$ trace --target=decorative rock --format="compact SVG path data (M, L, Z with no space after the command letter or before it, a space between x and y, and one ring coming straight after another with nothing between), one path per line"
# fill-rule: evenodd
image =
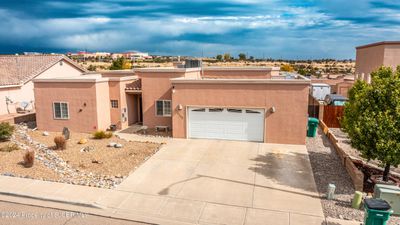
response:
M12 173L7 172L2 174L5 176L15 177L16 176Z
M80 148L80 152L89 152L95 149L94 148L93 146L87 146L85 147L81 149Z
M66 140L69 140L70 138L70 130L66 127L64 127L62 133L62 134Z
M15 134L12 138L13 142L17 143L23 149L33 148L36 152L35 159L41 162L43 165L52 170L59 175L59 179L49 179L49 181L60 182L64 183L77 184L110 189L114 188L121 183L124 177L119 174L116 177L112 176L103 176L98 174L94 174L91 172L87 173L83 171L73 168L69 165L67 160L64 160L56 153L47 146L33 140L27 133L28 129L20 125L16 125L16 129ZM94 150L94 146L86 146L80 150L83 151L89 151ZM4 173L3 175L23 177L24 176L15 175L11 173ZM93 162L94 163L102 164L104 162L94 159ZM114 148L118 143L110 143L109 146ZM47 131L43 136L50 135ZM121 148L122 146L120 143L119 145Z
M79 140L81 141L78 142L78 144L85 144L89 141L87 139L83 138Z
M117 144L118 143L112 142L111 142L106 146L111 147L115 147Z
M122 148L123 146L123 145L119 143L114 146L116 148Z
M49 136L49 133L46 131L45 131L41 134L44 136Z

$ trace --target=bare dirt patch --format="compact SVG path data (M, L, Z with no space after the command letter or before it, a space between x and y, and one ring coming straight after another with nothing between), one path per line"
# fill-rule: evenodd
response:
M102 188L114 188L123 181L126 177L159 149L161 145L156 143L127 141L114 137L107 139L92 139L92 134L82 133L71 133L71 139L67 141L67 145L65 150L54 150L54 137L61 135L61 132L51 132L45 137L41 131L34 131L23 125L16 125L16 130L10 141L6 142L0 143L0 175L23 177L42 180L97 187ZM23 165L23 157L27 149L35 150L35 158L33 167L27 168ZM106 146L111 142L118 143L118 148ZM10 143L14 143L19 148L6 148ZM87 139L87 143L83 144L77 144L83 138ZM81 150L85 148L85 152Z
M92 134L80 133L72 133L70 138L67 142L67 146L66 150L55 150L58 155L74 168L88 172L110 176L126 176L133 170L139 166L159 149L160 144L153 143L131 142L115 137L107 139L92 139ZM55 145L53 139L58 135L62 133L50 132L48 136L43 136L41 131L31 131L27 133L32 137L33 140L51 147ZM111 142L119 143L124 146L122 148L106 147ZM85 144L78 144L79 140L84 138L89 141ZM89 151L85 152L81 151L84 147L88 147Z
M154 128L148 128L145 130L141 129L141 126L137 125L139 126L132 126L125 129L120 132L120 133L135 134L142 136L155 137L172 137L172 130L168 129L169 130L157 130Z
M33 167L29 168L25 168L22 163L25 150L18 149L20 150L15 150L10 152L6 151L0 151L0 174L15 176L17 175L21 177L24 177L43 180L56 180L59 178L58 174L54 171L48 168L40 162L34 163ZM2 149L7 145L11 143L10 140L6 142L0 142L0 149Z

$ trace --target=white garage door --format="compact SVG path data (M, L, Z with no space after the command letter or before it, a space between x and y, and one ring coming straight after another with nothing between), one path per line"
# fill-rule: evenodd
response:
M263 142L264 138L264 110L258 109L225 108L204 108L188 107L188 138L195 138L218 139L232 140L255 141Z

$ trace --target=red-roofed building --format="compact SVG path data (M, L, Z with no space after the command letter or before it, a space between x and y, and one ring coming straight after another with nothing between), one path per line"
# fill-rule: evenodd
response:
M0 115L14 113L16 112L18 108L25 108L29 110L33 110L35 101L34 96L32 79L37 78L45 78L68 77L78 76L87 71L81 67L64 55L4 55L0 57Z

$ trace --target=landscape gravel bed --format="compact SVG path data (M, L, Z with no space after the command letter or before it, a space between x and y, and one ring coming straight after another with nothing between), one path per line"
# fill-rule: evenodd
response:
M306 143L314 176L318 191L321 197L321 202L325 216L330 217L350 220L363 221L364 217L364 211L351 208L351 201L355 191L351 180L345 169L341 163L336 151L327 138L319 128L316 138L307 138L307 143ZM335 198L334 200L328 200L324 197L327 190L327 186L331 183L336 185ZM392 216L389 224L400 224L400 218Z
M343 150L348 154L356 158L361 159L363 159L362 158L359 151L351 146L351 143L349 138L347 134L342 129L338 128L329 128L330 130L335 136L338 140ZM374 160L371 160L367 163L369 163L376 166L381 167L380 163L378 161ZM394 173L400 174L400 168L392 167L391 168L391 172L396 172Z
M106 188L113 188L120 183L134 170L157 151L161 145L156 143L130 142L116 137L100 140L92 139L90 134L80 133L71 133L71 138L67 142L67 148L64 150L53 150L54 142L54 137L61 134L61 132L48 132L44 136L42 131L34 131L22 125L16 125L16 129L15 133L9 142L16 143L21 149L10 152L0 152L1 161L0 172L1 175L24 177L28 178L97 187ZM33 167L29 168L25 168L21 162L26 148L30 148L35 150L35 162ZM121 144L121 148L110 147L106 146L111 142ZM77 144L82 139L87 139L87 144Z

